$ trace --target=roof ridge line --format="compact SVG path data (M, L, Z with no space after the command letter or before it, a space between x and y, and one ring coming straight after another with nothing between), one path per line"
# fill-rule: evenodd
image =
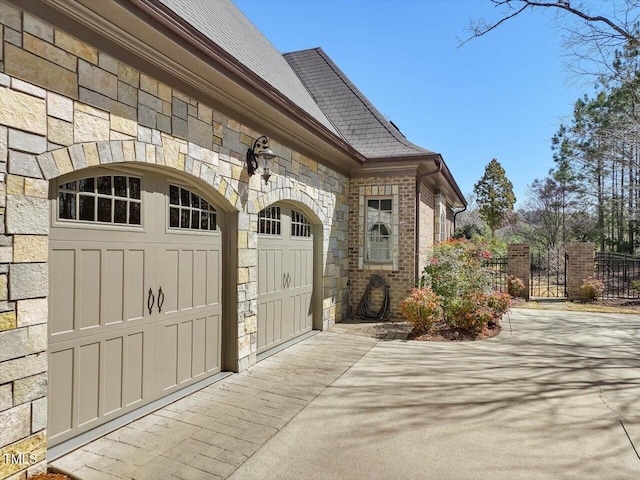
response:
M296 68L293 67L287 58L287 54L282 54L283 57L292 70L298 78L313 100L325 117L330 123L334 128L341 138L349 143L346 138L341 131L337 126L318 101L316 97L307 85L299 74ZM296 53L304 51L317 51L320 47L315 48L307 49L296 52L288 52L291 53Z

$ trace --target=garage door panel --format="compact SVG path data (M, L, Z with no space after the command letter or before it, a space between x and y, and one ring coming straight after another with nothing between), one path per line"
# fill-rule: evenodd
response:
M74 323L76 286L76 254L75 249L61 248L58 249L54 248L50 253L50 267L56 276L56 281L50 283L50 303L52 312L50 325L52 337L74 331Z
M137 403L141 403L145 397L149 397L150 393L146 387L143 376L145 363L150 364L152 359L148 358L153 351L151 333L148 331L130 333L124 336L125 342L125 363L126 367L124 370L124 391L125 405L129 407Z
M95 328L100 326L100 314L101 304L100 300L102 264L102 252L98 249L79 249L78 254L80 266L80 273L78 285L75 286L75 290L79 293L79 327L81 330L89 328Z
M281 246L266 246L262 247L262 244L270 242L263 240L259 249L258 256L259 264L265 268L260 268L258 272L258 293L264 295L272 294L282 290L284 281L283 278L284 273L283 266L283 252Z
M161 340L157 343L161 347L160 360L155 362L159 368L157 376L159 385L159 393L160 393L178 384L178 324L174 324L161 326L158 330L158 334Z
M193 276L194 270L193 266L194 256L194 252L191 250L181 250L179 254L179 281L177 286L178 288L178 310L181 311L188 309L193 308L193 288L194 280Z
M74 348L68 348L63 350L51 353L49 360L49 401L48 424L49 438L53 439L62 434L72 429L73 425L73 382L74 360Z
M193 320L181 322L178 327L178 347L177 352L178 356L177 379L177 383L183 383L192 378L193 346Z
M206 318L202 317L194 320L192 326L193 340L192 372L194 377L205 374L206 372L206 361L207 337L206 326L207 328Z
M105 315L105 325L122 322L124 320L123 316L124 308L124 289L125 271L124 267L125 255L124 249L108 249L105 253L105 288L104 293Z
M76 366L78 387L77 404L78 402L78 426L81 427L89 422L96 420L99 416L100 368L100 342L96 342L79 347L78 361Z
M156 358L158 386L157 395L165 395L173 391L197 380L204 376L220 371L220 352L219 348L220 328L220 310L208 316L196 318L190 315L163 321L157 332L159 344L163 346L156 354Z
M159 282L162 287L165 296L162 308L165 313L170 314L178 311L179 272L179 250L175 249L164 249L160 251L159 265L158 265L161 276Z
M194 255L193 278L193 307L201 307L206 306L207 302L207 250L194 250L193 255Z
M205 335L206 341L206 349L205 353L206 369L207 373L214 373L221 370L221 354L220 347L221 327L221 316L220 309L213 314L206 317L206 331Z
M207 304L211 306L221 303L221 274L222 270L221 261L221 249L211 249L207 251L207 258L206 262L207 266L207 276L206 284L207 296Z
M124 353L123 342L123 337L111 339L106 341L104 347L104 373L105 383L108 387L104 389L104 405L103 410L105 415L111 414L119 410L123 407L122 401L123 397L123 369L124 361L123 357Z
M126 253L125 271L126 273L125 279L124 300L125 319L129 322L143 319L145 314L145 285L153 283L145 279L147 252L143 249L129 249Z

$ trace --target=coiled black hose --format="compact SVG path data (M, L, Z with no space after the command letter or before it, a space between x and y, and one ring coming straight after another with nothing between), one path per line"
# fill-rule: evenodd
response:
M389 288L384 279L384 278L377 274L373 274L366 288L363 296L357 307L357 314L361 319L368 320L377 320L379 321L388 319L390 315L390 303ZM372 311L371 304L371 291L375 288L383 288L383 301L380 309L376 312Z

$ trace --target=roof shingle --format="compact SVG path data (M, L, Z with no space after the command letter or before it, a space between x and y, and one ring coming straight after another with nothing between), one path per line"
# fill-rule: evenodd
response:
M408 141L391 122L386 119L335 64L321 48L300 51L284 54L285 58L298 75L314 99L345 140L367 158L411 157L435 154Z

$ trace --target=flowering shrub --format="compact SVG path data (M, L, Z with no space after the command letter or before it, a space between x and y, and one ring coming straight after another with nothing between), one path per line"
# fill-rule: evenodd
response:
M512 297L516 297L525 289L524 282L520 278L513 275L508 275L506 278L507 288L508 294Z
M424 287L422 288L415 288L411 290L410 296L403 301L400 308L402 314L406 317L408 322L413 326L416 333L420 334L427 333L433 326L437 322L442 320L443 316L443 312L439 298L430 288Z
M475 333L481 332L483 326L490 323L499 324L499 319L509 310L510 300L508 295L493 291L491 273L482 266L482 261L492 257L491 253L485 244L474 243L466 240L452 240L437 245L434 249L433 256L427 263L420 281L421 288L414 289L401 306L401 312L419 333L426 332L436 324L442 321L453 327Z
M452 300L473 292L489 293L492 289L492 278L490 273L482 267L482 260L491 255L483 245L464 240L451 240L437 245L434 249L433 256L425 268L425 278L430 278L431 282L430 288L440 297L446 313L449 304Z
M604 283L600 280L592 276L590 276L583 280L583 284L580 288L580 294L582 299L587 302L595 300L601 296L605 292L605 287Z
M484 325L488 324L493 318L493 314L487 303L485 294L476 292L454 300L450 302L447 314L447 322L453 326L473 333L477 333L481 331Z

